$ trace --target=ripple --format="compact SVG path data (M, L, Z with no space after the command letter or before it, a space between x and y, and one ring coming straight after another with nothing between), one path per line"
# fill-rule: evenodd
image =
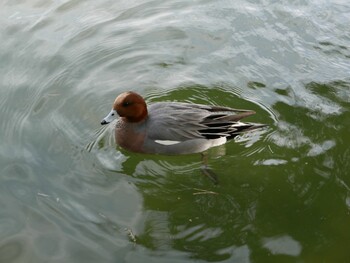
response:
M63 13L72 9L74 9L78 6L83 4L82 3L81 1L69 0L71 1L67 1L59 5L60 6L56 8L57 13L58 12L62 12Z
M0 260L4 262L9 262L19 260L24 260L25 257L23 252L25 251L25 245L23 241L19 240L15 241L14 239L12 242L8 242L4 244L1 245L0 250Z
M268 165L266 166L275 165L282 165L287 163L288 162L287 160L279 159L268 159L266 160L258 161L253 164L256 165Z

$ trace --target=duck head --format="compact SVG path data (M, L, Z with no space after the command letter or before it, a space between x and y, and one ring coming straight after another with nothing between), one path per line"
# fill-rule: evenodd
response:
M108 124L115 119L118 115L123 118L128 122L138 122L142 121L146 118L148 113L146 104L144 99L138 94L134 92L128 91L130 92L125 92L119 95L115 100L111 111L101 122L102 125Z

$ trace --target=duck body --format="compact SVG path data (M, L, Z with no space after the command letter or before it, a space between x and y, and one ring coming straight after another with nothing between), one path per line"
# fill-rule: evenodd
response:
M172 155L197 153L202 152L212 147L225 144L227 141L244 132L267 126L262 124L240 122L241 119L256 113L254 111L234 109L226 107L176 102L158 102L147 106L142 97L134 92L126 92L118 96L114 103L112 111L102 120L101 124L107 124L116 116L116 112L120 117L116 124L115 133L116 143L125 149L135 152Z

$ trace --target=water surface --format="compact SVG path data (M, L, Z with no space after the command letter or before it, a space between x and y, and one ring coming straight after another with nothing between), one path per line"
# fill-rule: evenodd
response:
M350 231L350 153L348 145L350 138L350 4L346 1L224 1L42 1L0 1L0 207L0 262L317 262L345 262L349 259ZM156 101L181 101L250 109L258 112L248 120L269 124L268 130L242 137L224 146L209 151L209 165L218 175L218 185L201 173L201 155L173 156L174 157L134 154L115 146L112 126L100 127L99 122L109 111L115 96L126 90L133 90L143 95L149 104Z

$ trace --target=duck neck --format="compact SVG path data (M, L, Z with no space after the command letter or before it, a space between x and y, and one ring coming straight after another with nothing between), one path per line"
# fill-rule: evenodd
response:
M125 117L128 122L135 123L142 122L147 119L148 114L147 107L143 107L139 114L136 116L127 116Z

